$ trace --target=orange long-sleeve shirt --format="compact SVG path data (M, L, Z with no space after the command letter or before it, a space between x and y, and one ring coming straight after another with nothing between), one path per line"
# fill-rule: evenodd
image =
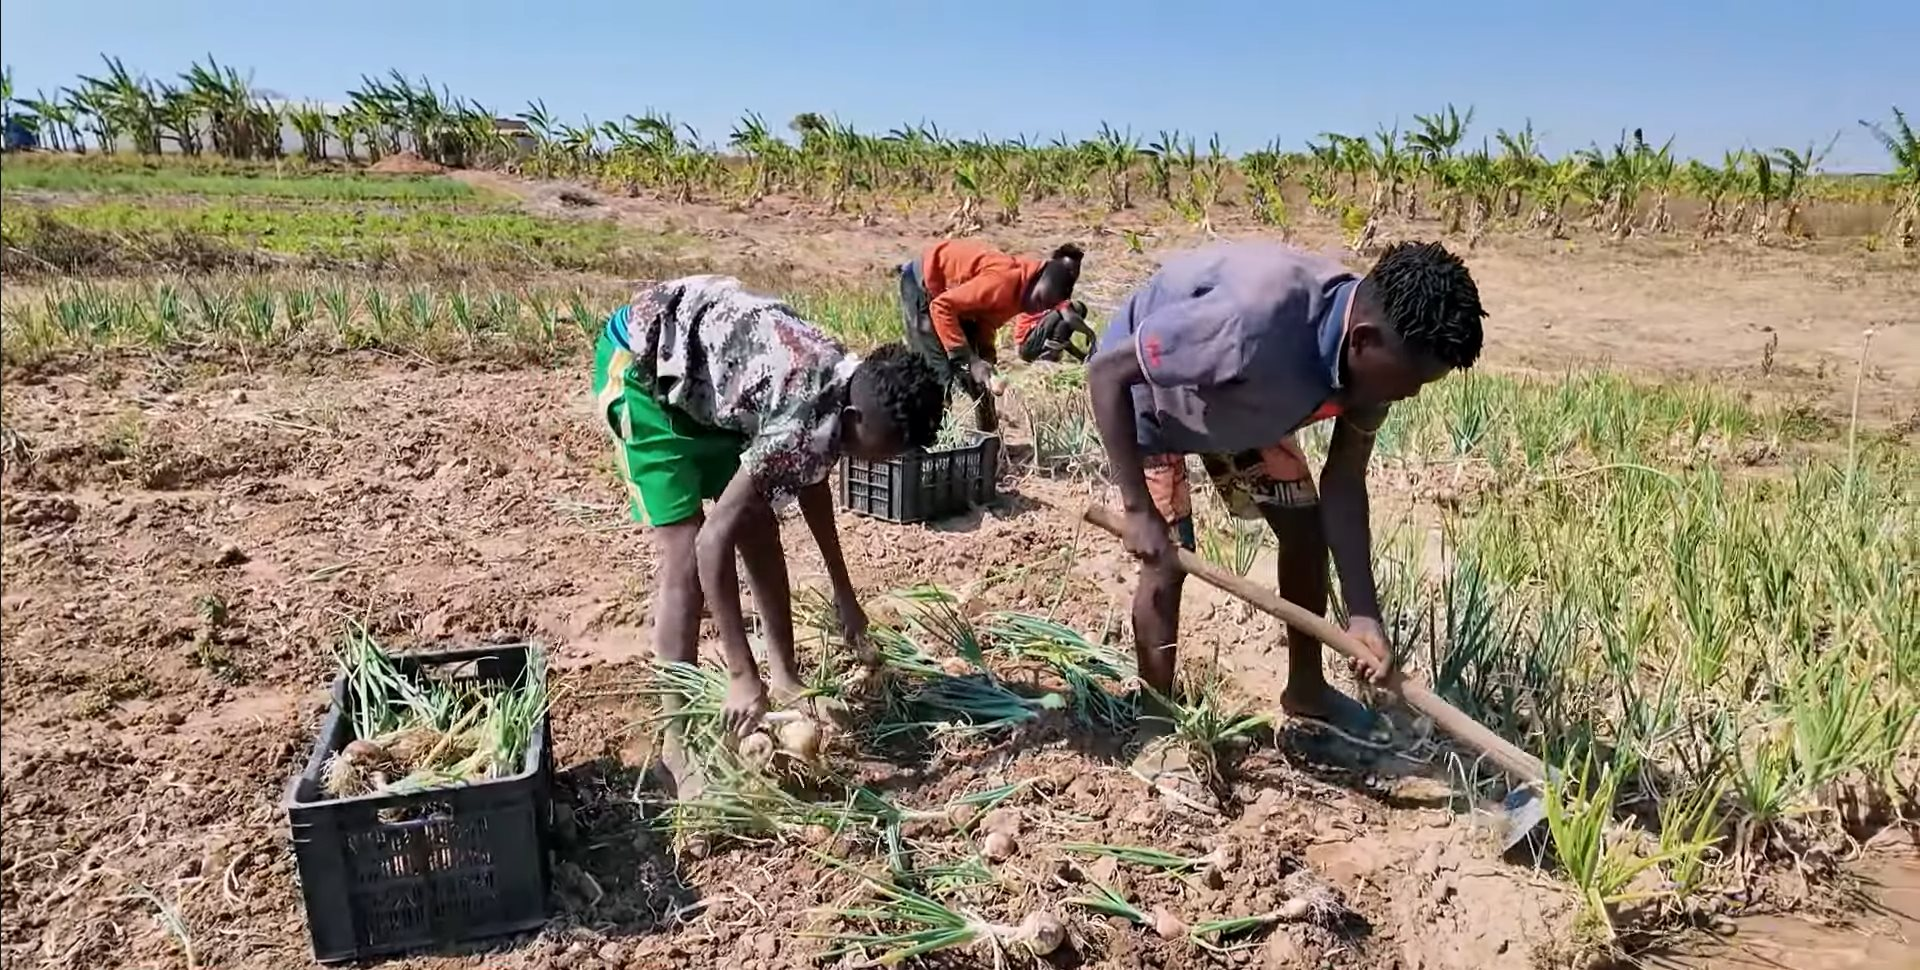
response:
M949 240L936 243L925 252L921 264L922 282L930 298L929 316L935 334L949 354L968 345L968 337L960 321L969 320L977 324L979 337L991 346L999 328L1023 310L1023 299L1032 280L1045 264L1042 260L1006 254L981 243L963 240Z

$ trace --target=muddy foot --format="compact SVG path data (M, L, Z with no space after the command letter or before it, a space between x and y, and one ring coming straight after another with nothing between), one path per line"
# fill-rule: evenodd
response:
M1387 742L1392 738L1387 725L1377 714L1331 686L1322 684L1315 688L1305 689L1290 686L1282 693L1281 708L1291 717L1312 722L1361 745L1376 746Z

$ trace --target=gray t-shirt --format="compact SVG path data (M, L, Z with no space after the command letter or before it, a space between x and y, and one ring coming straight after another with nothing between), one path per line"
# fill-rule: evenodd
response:
M1339 389L1339 356L1344 342L1346 307L1358 278L1339 263L1272 243L1221 243L1173 256L1122 304L1100 341L1100 351L1131 344L1148 382L1133 388L1139 444L1146 453L1230 453L1272 446L1311 418Z

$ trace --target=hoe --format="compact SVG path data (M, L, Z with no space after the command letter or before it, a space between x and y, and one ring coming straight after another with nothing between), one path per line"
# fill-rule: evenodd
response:
M1544 818L1541 788L1548 776L1544 763L1494 733L1434 693L1429 686L1397 673L1390 687L1414 710L1426 716L1443 732L1481 754L1522 783L1504 799L1500 835L1503 852L1525 839ZM1216 566L1187 550L1176 549L1181 570L1245 601L1257 609L1305 631L1353 660L1365 656L1364 648L1335 624L1269 590ZM1103 506L1090 506L1083 515L1087 521L1117 536L1122 535L1121 518Z

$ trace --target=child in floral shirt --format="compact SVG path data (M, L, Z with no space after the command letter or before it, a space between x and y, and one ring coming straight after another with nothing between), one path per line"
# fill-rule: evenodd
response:
M794 497L822 552L844 633L851 641L863 636L866 624L839 547L827 477L841 453L877 460L934 442L944 409L944 383L929 364L897 343L858 357L779 301L746 292L735 278L708 275L672 280L648 289L612 315L597 344L592 382L598 410L614 438L633 516L652 525L656 543L655 652L663 661L695 661L703 598L715 619L731 678L723 714L729 729L743 734L755 727L768 705L768 688L758 674L743 618L735 564L737 550L765 626L773 690L786 698L803 690L795 665L791 597L775 506ZM695 788L678 738L668 736L663 759L683 799Z

